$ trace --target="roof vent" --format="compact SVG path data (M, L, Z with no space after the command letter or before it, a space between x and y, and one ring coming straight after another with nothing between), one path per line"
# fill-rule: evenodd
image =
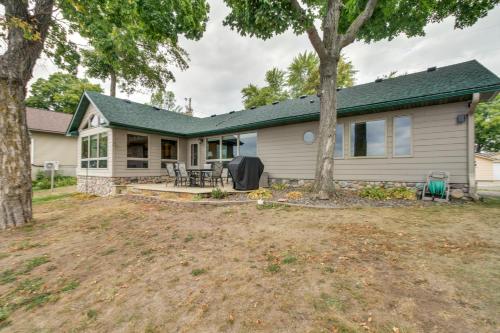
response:
M275 105L279 103L279 101L276 101L272 102L272 105Z
M435 66L431 67L430 66L427 70L427 72L431 72L436 71L437 67Z
M209 117L215 117L217 115L215 114L214 114Z
M236 112L237 111L230 111L229 114L232 114Z
M381 82L384 80L382 78L378 78L374 81L377 83Z
M298 97L301 99L304 99L308 96L306 95L302 95Z
M161 109L155 106L153 106L153 110L154 109L158 111L161 110Z
M314 100L310 100L311 105L313 102L314 104Z
M321 97L322 93L318 92L316 95L317 97Z
M126 99L125 98L124 102L129 104L132 102L130 100Z
M251 109L256 109L256 106L252 106L252 107L249 108Z
M336 88L336 90L337 92L343 89L340 87Z

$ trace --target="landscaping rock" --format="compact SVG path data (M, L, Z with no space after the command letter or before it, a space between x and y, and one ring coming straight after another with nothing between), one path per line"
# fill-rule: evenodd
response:
M452 189L450 193L451 198L456 199L460 199L464 197L464 191L460 189Z

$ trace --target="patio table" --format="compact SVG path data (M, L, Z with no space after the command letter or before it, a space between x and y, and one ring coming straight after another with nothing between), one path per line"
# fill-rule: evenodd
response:
M194 186L204 187L204 181L205 175L207 172L211 172L212 171L211 167L210 169L204 168L200 168L202 169L189 169L185 170L190 174L194 174L192 173L198 174L198 175L197 179L199 179L199 184Z

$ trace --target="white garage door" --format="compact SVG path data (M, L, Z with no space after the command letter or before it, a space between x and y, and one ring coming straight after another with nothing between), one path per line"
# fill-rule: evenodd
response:
M493 176L494 180L500 180L500 163L496 162L498 163L493 163Z

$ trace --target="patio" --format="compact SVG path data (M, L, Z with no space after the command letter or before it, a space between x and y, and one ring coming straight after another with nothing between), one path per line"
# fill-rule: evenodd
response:
M127 185L128 189L138 191L166 192L172 193L185 194L210 194L215 187L206 186L206 187L175 186L171 182L168 184L141 184ZM229 193L240 193L251 192L249 191L244 191L234 190L231 183L229 184L224 184L224 186L219 186L220 189Z

